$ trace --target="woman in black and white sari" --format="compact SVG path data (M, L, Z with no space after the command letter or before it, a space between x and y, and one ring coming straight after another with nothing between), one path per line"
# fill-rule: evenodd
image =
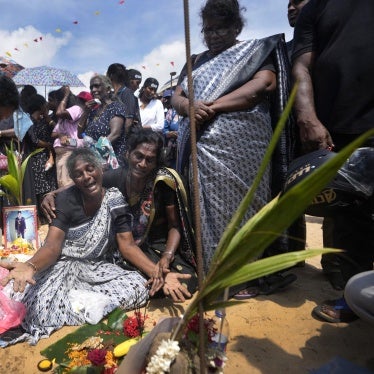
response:
M140 306L164 285L162 268L148 259L135 242L131 232L132 218L122 194L115 188L104 189L102 185L102 176L101 163L92 151L86 148L76 148L67 160L67 167L74 184L59 194L56 200L56 217L51 224L45 242L32 258L24 263L0 261L0 266L7 268L10 273L0 281L8 297L14 298L24 303L26 307L26 315L22 325L25 333L7 344L13 344L19 341L28 340L30 344L36 344L40 338L46 338L54 331L65 325L81 325L87 322L95 325L107 314L120 305L125 311ZM144 274L149 277L148 281L139 271L129 271L107 261L105 257L111 247L111 240L116 240L121 253L127 258Z

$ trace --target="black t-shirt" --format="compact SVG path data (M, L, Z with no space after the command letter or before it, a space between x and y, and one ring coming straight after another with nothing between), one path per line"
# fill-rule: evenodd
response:
M125 108L125 118L132 118L135 122L140 124L140 112L138 100L131 89L125 86L124 85L117 93L117 99L124 104Z
M83 206L82 198L78 188L76 186L72 186L67 189L60 192L56 197L56 218L52 221L51 226L57 227L66 232L70 227L74 227L86 223L93 218L86 216ZM127 232L131 231L132 216L126 207L122 207L119 209L112 209L111 211L114 233Z
M343 134L360 134L374 126L374 50L373 46L374 34L374 1L368 0L311 0L302 10L297 21L294 35L293 60L305 53L314 51L315 56L312 74L315 104L318 118L332 133Z

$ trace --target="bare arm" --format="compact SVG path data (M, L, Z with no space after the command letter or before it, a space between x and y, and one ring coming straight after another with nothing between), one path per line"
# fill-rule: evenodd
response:
M180 229L180 223L179 216L176 205L166 206L166 212L168 223L168 235L165 250L161 257L160 264L162 269L169 268L174 259L174 255L179 247L181 238ZM192 296L186 287L181 282L181 280L186 280L192 277L190 274L181 274L174 272L166 273L165 279L165 283L163 287L164 294L171 297L174 302L183 302Z
M41 209L44 215L47 219L50 224L52 220L51 219L56 218L55 211L55 198L58 193L72 186L73 184L72 182L71 184L64 186L61 187L44 195L43 199L41 203Z
M151 286L150 295L152 296L162 287L164 283L163 276L163 271L159 265L152 262L136 244L134 240L133 236L131 232L123 232L116 235L119 250L124 258L130 262L141 271L149 277L148 283L152 285Z
M293 66L292 74L295 82L298 82L298 90L296 96L294 107L296 118L300 131L300 137L305 151L311 151L319 149L333 148L333 143L331 137L328 131L320 121L317 116L315 107L313 86L311 72L313 66L314 56L314 52L309 52L303 54L296 59Z
M120 137L124 123L124 118L117 116L116 116L112 118L109 123L110 128L110 132L108 136L107 137L108 139L111 143Z
M166 207L166 212L168 224L168 233L166 245L165 250L160 261L163 269L169 269L170 264L174 259L174 255L178 248L180 243L181 237L180 231L179 216L177 211L177 207L175 205L171 205Z
M31 264L19 262L0 262L0 266L7 268L10 272L7 277L1 280L1 284L4 286L12 279L14 279L13 288L15 292L23 292L26 286L26 283L35 284L33 277L37 271L44 270L56 263L61 254L61 250L65 235L64 231L58 228L51 226L48 231L48 233L44 243L30 260L27 261Z
M70 94L70 89L68 86L64 86L64 96L60 103L59 104L56 111L56 115L58 118L71 120L72 119L70 113L66 109L67 102Z
M134 120L132 119L134 118L126 118L125 121L125 135L129 135L128 134L130 130Z
M216 113L221 112L230 112L252 108L264 99L267 94L275 90L276 86L276 77L275 73L269 70L264 70L256 73L251 80L235 90L221 97L214 101L210 108L214 110Z

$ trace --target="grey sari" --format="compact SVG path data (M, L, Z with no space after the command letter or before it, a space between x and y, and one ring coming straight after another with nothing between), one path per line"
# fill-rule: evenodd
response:
M200 196L203 252L205 271L209 269L212 257L223 232L254 179L272 135L272 125L276 120L270 107L270 97L251 109L227 113L220 113L204 126L203 130L198 133L197 149L198 177ZM278 35L270 38L240 42L194 69L192 76L195 100L213 101L249 81L282 40L282 36ZM271 167L269 167L256 193L253 203L246 214L245 221L252 216L267 203L275 192L272 186L276 179L272 177ZM186 174L189 164L189 119L185 117L179 125L178 146L178 171ZM277 56L273 56L278 78L278 95L281 90L282 101L277 100L276 108L278 112L282 110L286 101L284 97L287 77L280 67ZM279 176L286 173L288 160L286 145L280 144L277 157L276 177L279 190L281 183ZM188 97L187 77L180 84L184 92ZM189 180L192 181L192 173L189 169Z

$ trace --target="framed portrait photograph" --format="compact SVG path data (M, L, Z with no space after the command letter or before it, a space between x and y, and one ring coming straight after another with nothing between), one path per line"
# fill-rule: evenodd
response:
M3 207L3 215L4 247L12 253L28 253L37 249L39 244L38 241L38 234L37 213L35 205L25 206Z

